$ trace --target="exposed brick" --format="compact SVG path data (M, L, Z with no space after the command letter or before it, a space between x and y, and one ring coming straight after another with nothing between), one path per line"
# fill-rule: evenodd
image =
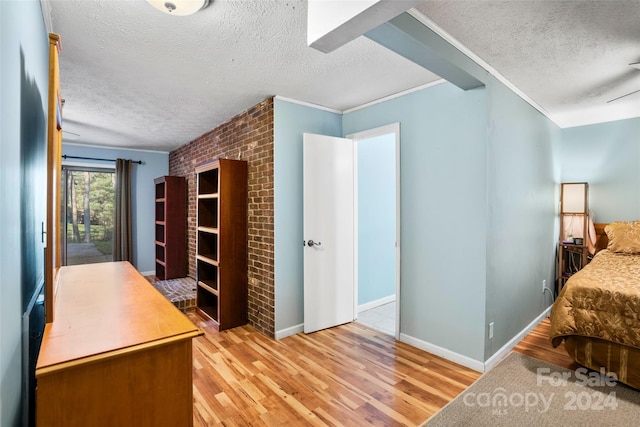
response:
M169 156L169 175L186 176L188 188L188 216L187 227L189 267L189 276L195 277L196 221L196 185L195 168L198 164L218 158L242 159L248 161L249 171L249 189L248 248L249 266L248 271L249 285L248 302L249 323L259 331L271 337L275 334L274 264L273 187L273 140L273 119L274 115L273 98L269 98L241 113L207 133L171 152Z

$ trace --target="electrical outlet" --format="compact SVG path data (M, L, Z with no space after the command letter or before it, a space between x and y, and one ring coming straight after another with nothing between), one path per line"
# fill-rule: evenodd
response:
M494 330L494 322L490 322L489 325L488 338L491 339L493 338Z
M546 288L546 280L542 280L542 293L544 293Z

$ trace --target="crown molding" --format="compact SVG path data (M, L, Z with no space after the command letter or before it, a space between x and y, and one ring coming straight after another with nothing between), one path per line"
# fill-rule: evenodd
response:
M140 149L121 147L107 146L103 146L87 144L68 142L63 142L63 146L72 146L88 148L96 149L113 150L131 151L144 152L164 154L169 154L169 151L152 150L144 149Z
M50 0L40 0L41 8L42 13L45 26L47 33L54 33L51 15L51 7Z
M529 104L557 126L560 127L551 117L549 113L520 90L500 73L490 65L455 38L440 27L434 22L417 9L413 8L406 12L433 31L485 70L500 82Z
M407 95L411 93L439 85L448 82L443 79L439 79L434 81L390 95L386 96L364 104L343 111L342 113L346 114L360 110L381 103Z
M285 97L279 95L275 95L274 99L283 101L300 105L329 112L337 114L343 114L343 112L339 110L307 102Z

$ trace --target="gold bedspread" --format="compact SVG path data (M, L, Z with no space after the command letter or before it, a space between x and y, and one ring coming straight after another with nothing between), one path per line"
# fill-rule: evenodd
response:
M552 307L550 336L554 348L558 346L564 337L572 335L597 338L632 347L640 348L640 255L617 254L606 249L598 253L588 265L569 279Z

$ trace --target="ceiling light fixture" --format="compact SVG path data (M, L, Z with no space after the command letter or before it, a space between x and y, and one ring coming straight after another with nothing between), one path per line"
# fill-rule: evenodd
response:
M209 5L210 0L145 0L155 8L167 14L179 16L184 16L193 14Z

